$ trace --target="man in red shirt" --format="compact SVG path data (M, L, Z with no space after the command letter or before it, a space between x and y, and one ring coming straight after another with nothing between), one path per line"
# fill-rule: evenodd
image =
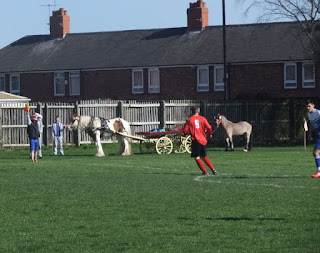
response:
M190 134L192 138L192 142L191 147L192 150L191 157L194 157L197 164L200 169L203 173L203 175L208 175L207 171L204 165L201 160L201 159L208 165L214 175L217 173L209 158L206 156L207 152L206 147L207 142L207 138L206 133L208 133L212 138L212 128L208 122L207 119L199 115L201 109L197 106L192 108L193 115L187 120L184 129L184 135Z

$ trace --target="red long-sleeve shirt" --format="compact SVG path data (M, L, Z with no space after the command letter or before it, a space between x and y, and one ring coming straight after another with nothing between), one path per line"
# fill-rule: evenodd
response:
M197 140L200 144L205 145L207 144L207 138L206 133L207 131L209 135L212 135L212 128L210 124L208 123L207 119L203 117L198 115L194 115L189 118L186 122L184 129L184 133L185 135L189 133L191 135L192 139L193 140Z

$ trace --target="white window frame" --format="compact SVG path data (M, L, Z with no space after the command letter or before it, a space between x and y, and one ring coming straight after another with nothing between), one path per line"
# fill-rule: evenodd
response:
M285 63L284 66L284 88L287 89L296 89L297 87L297 64L295 63ZM295 68L295 80L287 80L287 71L286 71L288 66L294 66ZM290 86L290 84L295 84L295 86ZM289 83L289 87L288 85Z
M210 88L209 86L210 80L209 70L209 66L199 66L197 69L197 92L209 92ZM200 83L200 70L207 70L207 78L208 82L206 83ZM200 88L204 87L207 89L202 89Z
M0 79L2 79L2 77L4 82L3 83L3 88L2 90L0 85L0 91L5 91L6 89L6 82L5 75L0 75Z
M65 96L65 88L64 91L63 95L62 93L60 94L56 93L56 74L61 74L63 75L63 83L65 86L65 72L54 72L54 96ZM61 78L62 78L62 77L58 77Z
M10 93L16 94L20 94L21 84L20 78L20 74L14 73L15 74L10 74ZM18 86L19 84L19 89L14 90L12 86L12 78L14 77L18 77L19 82Z
M144 92L144 78L143 69L133 69L132 72L132 94L143 94ZM135 73L138 73L136 72L140 72L142 76L142 85L136 85L135 82Z
M305 88L314 88L316 87L315 78L315 64L313 63L307 62L303 62L302 65L302 87ZM309 64L307 65L313 65L313 79L305 79L305 65ZM305 85L308 83L313 83L312 87L311 85Z
M152 94L159 93L160 93L160 72L159 68L151 68L149 69L148 70L148 93L154 93ZM151 84L151 80L150 76L152 71L157 71L158 73L158 84ZM156 89L157 90L152 90L152 89Z
M80 72L78 71L71 71L73 72L69 72L69 92L70 96L79 96L81 93L81 85ZM72 93L71 79L74 77L78 77L79 79L79 93ZM72 75L76 75L78 76L73 76L72 78Z
M222 82L217 82L217 71L218 69L222 69L224 72L224 66L222 65L217 65L215 66L214 67L214 91L219 91L217 92L223 91L225 90L224 85L225 85L223 79Z

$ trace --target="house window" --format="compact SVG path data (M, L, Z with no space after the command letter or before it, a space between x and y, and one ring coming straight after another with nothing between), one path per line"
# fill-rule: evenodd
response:
M70 72L69 75L69 81L70 95L73 96L80 95L80 73L78 72Z
M199 67L197 71L197 91L200 92L205 92L209 91L209 67Z
M5 76L4 75L0 75L0 91L5 91Z
M18 74L14 74L10 75L10 92L15 94L19 94L20 92L20 75Z
M294 63L289 63L284 65L284 86L286 89L290 89L297 88L297 77L296 64Z
M143 70L141 69L134 69L136 70L132 70L132 93L135 94L142 94L144 91L143 72Z
M313 63L303 63L302 66L302 72L303 84L303 88L314 88L315 86L315 67Z
M64 72L54 73L54 95L57 96L64 96L65 94L65 76Z
M224 67L222 66L215 66L214 71L214 91L224 91Z
M159 69L149 69L148 72L148 92L151 93L160 93L160 82Z

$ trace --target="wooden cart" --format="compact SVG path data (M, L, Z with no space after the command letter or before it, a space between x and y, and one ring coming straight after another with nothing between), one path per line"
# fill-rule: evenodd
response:
M171 154L175 146L175 153L184 153L186 152L191 153L191 135L184 136L182 126L183 128L183 124L182 124L174 127L174 128L167 131L165 130L158 129L145 132L136 132L136 134L144 137L133 138L139 140L140 140L140 151L144 153L152 153L155 149L158 154Z

